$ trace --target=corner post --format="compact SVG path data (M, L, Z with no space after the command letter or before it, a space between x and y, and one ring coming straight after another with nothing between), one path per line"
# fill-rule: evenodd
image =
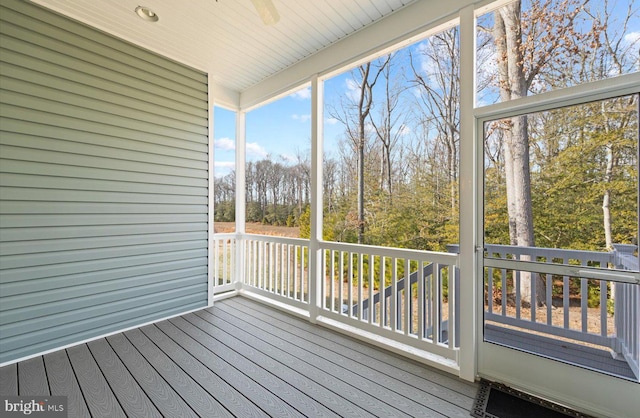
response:
M235 182L236 186L235 199L235 233L236 237L235 260L235 287L237 291L241 290L244 282L245 274L246 256L244 234L245 236L246 204L246 183L245 179L246 161L246 114L244 110L239 110L236 114L236 153L235 157L236 175Z
M482 316L478 314L478 290L479 258L476 248L482 245L482 234L479 230L482 226L479 207L476 203L481 193L481 181L479 177L478 161L483 151L477 138L476 123L474 114L475 94L475 11L473 5L469 5L460 11L460 77L461 83L460 92L460 202L460 236L459 267L460 297L457 301L459 309L455 311L460 315L460 351L458 360L461 378L471 381L475 380L477 365L477 332Z
M215 231L214 226L214 196L215 176L214 133L214 98L212 78L211 74L208 74L208 134L208 212L207 216L208 224L208 229L207 233L208 239L207 253L208 257L207 276L207 304L209 307L213 306L214 300L214 283L216 271L216 252L214 248L214 235Z
M311 124L312 128L311 137L311 193L310 228L309 259L309 306L310 322L315 323L322 306L322 291L323 287L322 270L323 265L320 244L322 240L323 218L323 201L322 190L323 168L323 82L318 80L318 76L314 75L311 79Z

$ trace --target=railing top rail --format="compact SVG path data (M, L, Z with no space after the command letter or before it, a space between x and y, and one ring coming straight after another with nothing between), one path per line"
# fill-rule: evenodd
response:
M249 240L265 242L270 242L291 245L309 246L310 241L308 239L296 238L285 237L279 236L263 235L253 234L238 234L238 238Z
M218 239L233 239L237 238L237 234L235 233L214 233L213 238L217 240Z
M419 250L377 246L327 241L322 241L319 245L321 249L359 253L385 257L406 258L453 265L457 265L458 259L458 254Z
M509 245L485 244L485 248L487 252L505 252L511 254L538 255L550 254L552 255L563 256L563 258L582 259L587 258L591 260L611 260L612 256L611 252L582 250L564 249L541 247L529 247Z
M636 271L640 271L640 265L638 257L631 254L619 254L615 262L616 266L625 270Z
M614 262L614 256L612 252L582 250L564 249L541 247L530 247L509 245L493 244L485 244L484 248L491 258L494 253L521 255L541 256L555 258L597 261L604 263ZM459 246L458 244L451 244L446 247L451 251L456 251Z

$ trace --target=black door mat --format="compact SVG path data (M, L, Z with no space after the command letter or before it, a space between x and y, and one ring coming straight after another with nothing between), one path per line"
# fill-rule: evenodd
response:
M470 416L481 418L565 418L569 417L580 418L592 418L592 417L570 409L516 390L502 384L492 382L482 379L480 385Z

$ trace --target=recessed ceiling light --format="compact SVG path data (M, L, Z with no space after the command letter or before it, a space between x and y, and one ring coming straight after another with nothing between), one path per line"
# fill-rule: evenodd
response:
M135 10L136 14L141 18L147 21L152 22L157 22L159 19L158 15L149 8L144 6L138 6Z

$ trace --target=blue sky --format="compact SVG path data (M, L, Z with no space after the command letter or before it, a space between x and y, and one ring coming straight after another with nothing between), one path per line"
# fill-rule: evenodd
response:
M270 156L272 160L296 161L296 156L310 153L311 144L311 89L307 87L276 101L255 109L247 113L246 124L247 161L256 161ZM214 125L216 176L227 175L235 166L235 112L215 107ZM324 132L325 149L332 149L342 135L343 129L336 121L325 115ZM347 90L349 76L349 71L331 79L330 84L334 86L342 85ZM324 101L333 100L332 96L339 94L338 89L329 89Z
M311 89L307 87L276 101L248 112L246 118L247 161L257 161L268 157L274 161L295 162L297 155L304 155L310 153L311 123ZM350 97L357 88L349 70L330 79L325 81L324 153L331 155L344 135L344 127L336 120L330 118L326 105L337 104L341 97ZM215 160L215 176L225 176L235 168L235 113L216 106L214 118ZM635 14L622 36L623 44L633 45L635 49L640 41L640 15L637 11L638 3ZM627 1L620 1L609 5L613 10L613 16L626 13ZM423 76L433 71L433 63L422 60L419 68L424 72ZM416 53L425 45L426 41L421 41L409 47ZM589 3L596 9L603 6L601 1ZM399 128L410 134L410 127L403 125ZM620 31L620 27L616 26L608 29L614 33ZM479 101L479 105L488 104L496 100L490 100L486 103ZM407 71L406 65L398 71Z

